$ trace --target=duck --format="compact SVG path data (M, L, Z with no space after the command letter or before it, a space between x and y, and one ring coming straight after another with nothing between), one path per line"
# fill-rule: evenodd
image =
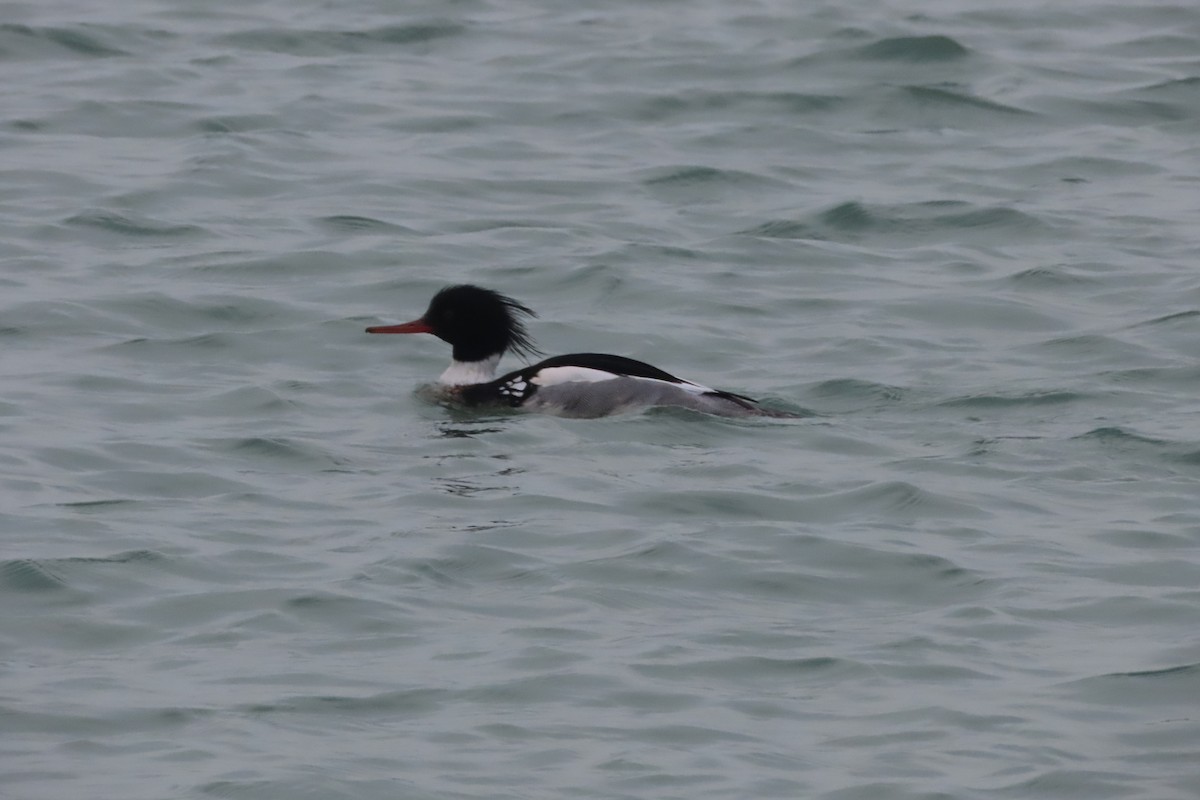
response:
M498 365L506 353L532 358L541 355L527 328L527 321L537 316L529 307L499 292L471 284L446 285L433 296L421 317L407 323L367 327L368 334L431 334L452 346L451 363L438 379L435 389L438 398L451 404L471 408L509 409L575 418L597 418L655 407L678 407L724 417L795 416L761 406L757 400L741 394L715 389L674 375L640 360L603 353L576 353L554 356L497 376Z

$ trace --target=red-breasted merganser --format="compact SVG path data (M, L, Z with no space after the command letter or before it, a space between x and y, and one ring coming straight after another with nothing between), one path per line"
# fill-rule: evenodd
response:
M513 299L491 290L471 285L456 285L443 288L434 296L422 317L404 324L368 327L366 333L383 334L430 333L452 345L452 364L439 378L439 394L449 401L472 407L498 406L582 418L592 418L653 406L678 406L724 416L793 416L787 413L765 409L750 397L713 389L677 377L648 364L616 355L585 353L556 356L495 378L500 357L507 351L520 355L538 354L523 319L536 316L533 311Z

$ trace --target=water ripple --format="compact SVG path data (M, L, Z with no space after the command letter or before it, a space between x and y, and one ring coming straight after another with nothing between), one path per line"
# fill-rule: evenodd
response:
M860 56L871 59L908 61L913 62L934 62L955 61L966 57L970 54L969 50L953 38L941 35L886 38L858 49Z

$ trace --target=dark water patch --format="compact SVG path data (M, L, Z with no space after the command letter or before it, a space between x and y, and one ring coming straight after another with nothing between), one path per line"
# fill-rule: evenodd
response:
M132 292L125 295L103 299L97 305L103 309L159 329L170 330L190 329L208 331L215 327L229 329L259 328L264 323L294 317L295 307L276 302L266 298L243 295L210 295L196 294L185 300L160 292Z
M56 27L35 26L7 23L0 25L0 60L9 60L44 57L53 58L61 57L64 51L71 54L93 58L101 58L131 55L108 41L111 37L105 29L92 26Z
M363 216L347 215L335 215L319 218L315 221L322 226L339 233L365 234L393 234L397 233L412 234L417 233L412 229L398 224Z
M20 327L36 338L57 335L85 336L88 340L138 333L144 329L121 315L110 313L99 308L102 302L81 303L64 300L50 300L10 305L6 311L7 321Z
M642 185L650 187L706 188L717 186L757 187L762 186L770 186L783 187L789 185L785 182L741 170L721 169L699 165L655 169L641 181Z
M226 115L205 117L195 121L193 125L198 132L205 133L225 134L278 129L282 126L280 119L274 115L266 114L249 114L233 115Z
M1091 122L1119 126L1137 126L1167 122L1178 122L1194 118L1197 113L1193 106L1182 103L1124 97L1115 97L1103 100L1082 100L1075 97L1040 98L1039 104L1051 107L1058 114L1071 116L1080 122Z
M233 457L259 459L295 466L306 465L310 467L331 467L344 466L346 462L320 450L311 444L303 443L284 438L257 437L201 440L201 446Z
M1192 323L1200 320L1200 310L1193 309L1160 316L1128 326L1130 328L1145 327L1187 322Z
M1055 358L1075 368L1086 365L1108 366L1121 363L1134 363L1139 361L1154 360L1153 356L1147 349L1113 336L1097 334L1085 334L1073 336L1058 337L1019 348L1019 350Z
M1035 390L1027 392L1011 394L978 394L955 398L937 403L942 407L978 410L994 409L996 410L1053 405L1063 405L1089 399L1089 395L1077 392L1056 390Z
M145 549L138 549L114 554L110 556L78 557L66 557L58 560L64 563L103 564L163 563L169 561L168 557L157 551Z
M888 223L882 215L874 213L862 204L853 201L838 205L820 213L817 218L821 223L828 227L839 231L851 233L861 232Z
M109 499L59 503L55 505L80 512L103 512L115 508L136 505L138 501L126 498L115 498Z
M218 418L247 417L260 419L264 416L273 417L295 411L302 405L263 386L242 386L231 390L213 392L201 398L202 407L194 412L201 415Z
M237 709L241 712L249 715L313 714L325 716L330 714L375 716L400 714L405 715L427 714L440 709L452 696L448 691L437 689L412 689L386 692L362 696L332 695L297 696L270 702L242 706Z
M125 737L138 733L157 733L167 729L178 729L196 721L211 717L215 712L207 709L180 707L125 707L88 714L53 713L30 711L19 709L5 709L6 728L30 735L47 734L76 737L83 736L112 737L114 731L120 731Z
M1134 92L1144 92L1158 94L1166 94L1193 104L1200 102L1200 76L1190 76L1185 78L1173 79L1130 90ZM1194 53L1195 41L1189 38L1188 42Z
M451 548L449 554L436 557L404 560L398 573L417 583L432 581L442 585L472 585L484 583L509 583L547 588L553 584L553 579L539 560L508 549L480 544L464 544ZM490 526L480 530L491 530Z
M1099 540L1112 545L1140 552L1163 550L1194 549L1200 542L1200 536L1187 534L1144 529L1140 530L1119 530L1099 532L1094 536Z
M1006 784L997 782L988 794L997 797L1026 798L1039 797L1072 798L1095 800L1110 798L1117 800L1139 796L1154 797L1158 795L1144 793L1148 777L1113 768L1100 770L1055 768L1039 770L1035 777Z
M1067 288L1077 286L1095 286L1098 282L1094 277L1080 275L1066 265L1031 267L1008 275L1004 280L1009 283L1022 288L1040 289L1050 289Z
M311 282L313 276L325 276L346 266L346 255L320 250L308 250L301 252L292 252L281 255L262 257L249 257L243 253L214 253L201 260L189 259L188 268L198 276L211 274L235 276L244 281L251 279L272 285L287 281Z
M63 107L50 116L32 121L37 125L37 130L67 137L92 136L114 140L137 139L170 139L185 135L192 130L191 120L198 110L198 105L175 101L111 99L101 101L83 98Z
M705 250L689 248L678 246L634 242L623 246L615 252L631 263L636 263L647 257L656 259L685 260L699 260L710 261L714 260L714 256ZM738 311L758 313L759 309L749 306L737 307ZM734 310L732 306L722 306L722 310Z
M876 667L883 676L906 682L928 683L943 686L966 682L991 681L999 680L996 674L949 664L923 663L921 664L892 664Z
M820 240L827 238L814 226L797 220L775 219L738 232L744 235L781 239Z
M236 32L219 38L221 44L249 50L261 50L298 56L327 56L345 54L385 53L399 47L424 44L462 35L468 30L467 26L452 22L430 22L383 26L361 30L263 29Z
M702 679L707 680L765 681L792 680L798 681L803 685L836 683L845 680L857 680L873 672L860 662L842 658L822 656L786 658L762 656L734 656L727 658L694 660L674 663L635 663L630 665L631 669L648 677L673 681Z
M1038 230L1045 230L1052 227L1041 218L1009 207L992 207L971 210L961 213L941 215L935 218L939 225L949 228L982 228L1005 229L1014 232L1026 233Z
M194 336L165 339L153 339L146 337L136 337L111 346L100 348L102 350L119 349L152 352L165 358L169 358L183 350L216 351L235 349L237 345L235 336L223 333L211 333Z
M1120 427L1112 426L1097 428L1075 437L1078 440L1090 440L1108 444L1131 444L1159 446L1168 444L1163 440L1140 435L1126 430Z
M458 694L462 700L493 705L537 705L573 701L582 696L590 696L602 690L617 688L621 683L617 678L607 675L591 674L581 671L568 673L548 674L505 680L493 680L462 690Z
M439 231L466 233L479 233L512 229L558 229L558 225L548 224L545 220L537 219L522 219L499 217L501 218L480 218L448 221L439 226Z
M1142 587L1161 587L1191 591L1200 586L1200 564L1192 564L1180 558L1164 558L1152 559L1142 558L1137 560L1131 559L1125 563L1110 566L1096 572L1097 576L1102 576L1106 581L1115 586Z
M943 62L963 59L970 54L970 50L951 37L939 35L886 38L860 48L856 51L861 56L868 59L916 62Z
M697 115L708 116L713 114L738 112L756 116L765 112L798 115L828 112L843 106L848 99L838 95L826 95L791 92L716 91L695 90L666 95L658 95L640 100L632 110L632 117L644 121L659 121L676 117Z
M493 121L490 116L465 113L448 113L426 114L414 113L397 120L388 122L386 126L392 130L414 133L466 133L486 127Z
M1200 467L1200 443L1185 441L1170 441L1139 434L1122 427L1111 426L1097 428L1075 437L1074 440L1096 442L1107 452L1112 454L1131 455L1145 454L1174 465L1186 467Z
M1200 664L1190 663L1153 670L1109 673L1080 679L1065 685L1081 699L1101 705L1143 709L1148 707L1186 709L1195 709L1195 697L1200 697Z
M193 225L180 225L163 222L145 217L139 217L102 210L97 210L74 215L64 220L64 224L73 227L91 229L127 237L165 239L188 238L206 234L206 229Z
M195 790L202 795L228 800L276 800L281 797L296 800L364 800L371 798L419 797L427 793L426 784L419 781L413 781L391 774L386 778L365 778L351 777L344 774L326 775L315 772L301 777L282 777L266 779L237 778L212 781L198 785ZM523 800L518 794L505 792L496 788L502 781L492 779L489 784L489 797L499 800ZM382 758L381 763L389 763L389 773L400 773L411 764L406 761L389 762ZM459 794L456 799L466 800L471 795ZM465 780L456 776L456 780Z
M179 470L164 470L156 472L133 470L113 470L89 476L85 482L97 488L109 490L121 490L123 494L131 495L135 497L193 499L235 494L248 491L249 484L222 478L206 472Z
M985 99L965 92L936 86L905 86L901 91L918 107L967 111L975 113L982 112L992 116L1017 117L1035 117L1035 112Z
M75 446L50 446L38 446L31 451L38 462L71 473L118 468L124 465L123 460L115 457L99 448L94 448Z
M0 592L37 593L63 590L67 588L67 581L42 562L30 559L0 560Z
M956 240L985 238L1000 244L1010 242L1012 236L1019 235L1026 238L1055 230L1056 226L1041 218L1009 207L976 207L969 203L953 200L939 200L895 205L870 205L855 201L845 202L796 220L772 220L740 233L769 238L858 241L871 237L885 238L893 246L898 243L911 244L917 241L943 241L948 237Z
M804 512L797 519L823 520L834 519L880 519L892 522L920 519L978 518L988 516L987 512L975 504L965 502L944 494L931 491L904 481L883 481L847 491L831 493L803 501ZM957 567L952 567L956 575L960 572Z
M1029 180L1042 181L1048 175L1053 175L1061 180L1074 181L1097 181L1129 176L1140 176L1162 174L1166 169L1162 166L1148 161L1092 156L1066 156L1027 164L1016 168L1015 173L1027 175Z
M710 490L709 491L649 492L629 499L629 506L639 508L654 515L667 514L672 516L750 519L791 519L796 511L794 504L788 499L755 492Z
M824 401L832 400L857 407L887 404L903 402L911 393L905 388L858 379L847 378L825 380L806 391L810 397Z

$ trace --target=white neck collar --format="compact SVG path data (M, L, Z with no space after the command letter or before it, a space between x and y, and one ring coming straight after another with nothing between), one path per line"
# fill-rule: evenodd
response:
M442 374L439 379L439 383L450 386L456 386L486 383L494 378L500 358L500 353L478 361L462 362L453 359L451 364Z

